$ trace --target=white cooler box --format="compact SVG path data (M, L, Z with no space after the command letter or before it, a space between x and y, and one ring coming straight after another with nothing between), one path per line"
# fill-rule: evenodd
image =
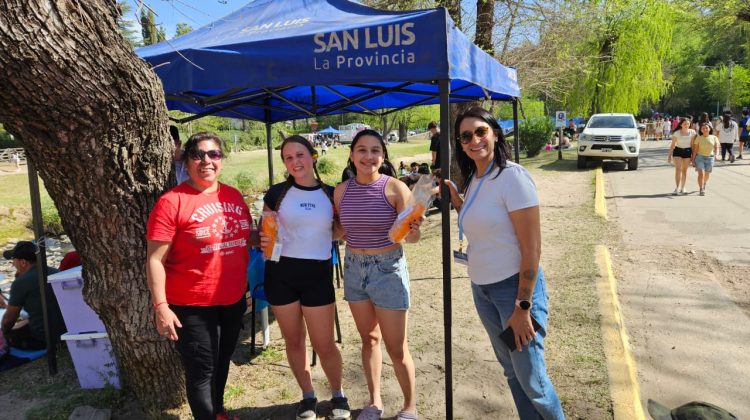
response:
M61 336L61 340L66 341L79 381L81 388L103 388L109 385L120 389L119 372L116 363L111 343L106 333L94 333L76 334L66 333Z
M97 314L85 302L82 295L83 282L82 275L82 267L79 266L48 276L48 283L50 283L53 289L64 319L68 333L97 332L102 332L106 331L105 327Z

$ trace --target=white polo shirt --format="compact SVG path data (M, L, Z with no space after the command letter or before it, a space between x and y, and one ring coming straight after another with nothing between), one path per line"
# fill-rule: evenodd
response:
M510 212L539 205L535 183L526 169L514 162L507 162L507 167L496 177L498 169L493 170L482 185L473 203L468 207L462 208L462 224L465 237L468 241L468 271L472 282L481 285L495 283L520 272L521 254L518 241L509 216ZM470 198L475 192L480 180L474 177L465 195L464 206Z

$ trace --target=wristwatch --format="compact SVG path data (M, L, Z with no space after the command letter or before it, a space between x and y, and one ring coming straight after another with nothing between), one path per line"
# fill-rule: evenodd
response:
M524 300L518 299L515 301L515 305L521 309L524 310L528 310L531 308L532 304L529 300Z

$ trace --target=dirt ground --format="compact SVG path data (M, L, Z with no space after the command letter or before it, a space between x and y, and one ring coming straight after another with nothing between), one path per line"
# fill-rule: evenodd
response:
M603 236L603 225L593 214L592 172L575 171L575 160L544 164L528 164L540 192L543 236L542 264L549 282L550 298L550 324L545 342L548 367L569 419L602 419L613 418L599 325L599 313L595 289L594 247ZM416 366L418 411L422 419L445 419L445 376L440 218L439 214L432 214L425 221L422 240L417 244L405 245L411 275L412 307L410 311L409 344ZM473 307L469 280L464 267L453 265L452 284L452 332L454 419L503 419L516 417L514 405L499 364L494 357L489 341ZM249 329L245 330L233 358L225 399L230 412L244 419L291 419L301 394L288 368L278 327L272 322L270 346L259 354L251 355ZM368 402L367 389L361 370L358 336L349 310L342 298L343 289L337 289L342 335L341 351L344 363L344 386L355 414ZM0 376L0 417L21 418L28 409L50 403L51 398L22 392L18 387L3 386L5 373ZM387 355L384 350L382 393L385 406L384 418L393 418L402 405L401 394ZM143 415L128 396L113 411L114 418L135 418ZM17 369L16 375L26 375L29 382L44 378L44 366L37 362ZM326 400L330 395L320 365L313 367L314 381L319 399ZM167 418L190 418L187 406L164 413ZM69 365L61 367L69 387L77 387ZM451 225L454 246L457 238L454 213ZM329 413L323 400L318 409L319 416Z

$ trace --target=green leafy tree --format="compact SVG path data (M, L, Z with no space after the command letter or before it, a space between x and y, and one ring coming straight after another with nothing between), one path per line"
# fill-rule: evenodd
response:
M729 69L727 65L720 65L710 71L704 85L706 95L711 98L713 102L719 103L723 106L729 102L730 109L736 111L744 104L750 103L750 71L746 68L740 65L733 65L732 70L731 88L730 90Z
M140 18L142 39L143 45L151 45L159 42L158 37L158 30L155 24L155 17L152 11L143 9Z
M133 21L127 19L132 11L132 8L130 4L124 1L118 1L119 15L117 21L120 32L127 41L133 48L141 45L136 36L138 30L132 29Z
M619 0L594 4L592 12L599 11L599 23L595 22L597 37L587 47L595 54L590 54L583 64L584 72L575 84L569 98L570 109L574 112L586 113L609 112L627 112L638 113L641 106L658 101L667 90L668 82L664 79L662 65L670 46L674 27L674 14L672 6L664 0Z
M175 37L178 37L193 31L193 29L189 24L180 22L176 24L176 28Z

